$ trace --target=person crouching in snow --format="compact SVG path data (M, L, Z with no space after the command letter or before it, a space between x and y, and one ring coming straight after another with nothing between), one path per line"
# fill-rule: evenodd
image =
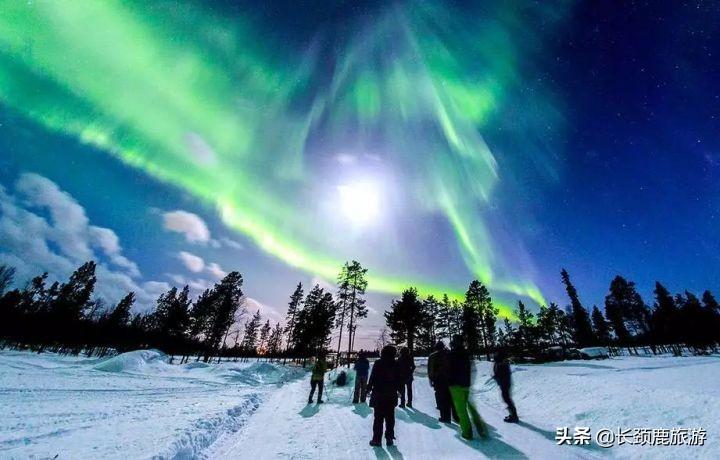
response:
M327 370L327 363L323 355L319 355L312 369L311 380L310 379L311 389L308 401L308 404L312 404L314 394L317 387L318 390L318 397L317 402L318 404L323 403L322 398L324 383L325 373Z
M368 383L368 392L370 396L370 405L374 410L373 436L370 445L376 447L381 445L381 439L383 432L383 423L385 427L386 446L392 446L394 441L395 409L397 403L400 386L400 376L398 366L395 359L396 353L395 347L388 345L381 350L380 359L373 364Z
M473 432L470 418L481 437L487 437L487 429L484 422L470 399L471 373L471 361L470 356L465 348L463 337L459 335L453 337L451 344L451 350L448 354L449 375L448 377L451 395L459 420L461 431L461 436L466 439L473 439Z
M508 416L504 418L504 421L510 423L515 423L519 422L516 408L511 396L511 371L508 359L506 353L503 351L498 351L495 356L495 360L493 368L493 378L500 388L502 398L506 405L509 412Z
M358 402L365 403L366 399L367 385L369 369L369 362L365 355L365 351L361 350L358 355L358 357L354 364L355 376L355 384L353 396L353 403L357 404Z

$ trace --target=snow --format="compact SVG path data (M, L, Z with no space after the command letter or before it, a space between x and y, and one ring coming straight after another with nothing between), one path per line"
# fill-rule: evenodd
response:
M716 413L720 405L720 357L624 357L604 360L563 362L513 366L513 392L522 424L504 424L505 409L496 386L489 378L491 363L477 361L473 393L479 411L490 427L491 439L466 441L459 437L456 426L438 423L433 394L426 380L426 360L417 359L414 408L396 410L397 447L370 448L367 444L371 436L372 410L365 405L351 405L354 372L350 371L347 386L337 387L326 381L325 404L306 405L310 381L305 371L266 362L170 365L162 352L144 349L103 360L21 352L0 352L0 458L199 458L218 459L331 458L335 459L390 458L423 459L488 458L718 458L720 425ZM600 428L706 428L709 438L703 447L622 446L605 449L595 446L557 446L555 439L556 427L590 427L593 433Z
M266 363L238 363L169 365L165 355L155 350L140 350L105 359L60 356L52 353L0 352L0 406L2 410L0 421L0 458L102 458L191 458L199 456L203 450L227 434L239 430L267 396L285 382L305 374L301 371Z

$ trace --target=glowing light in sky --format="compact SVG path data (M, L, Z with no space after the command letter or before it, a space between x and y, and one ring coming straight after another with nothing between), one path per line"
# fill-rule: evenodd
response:
M413 265L408 249L386 237L372 253L355 254L357 241L339 237L329 246L322 222L311 223L306 214L317 205L313 185L338 172L323 170L322 153L350 145L361 150L380 144L384 149L378 160L403 192L395 207L415 216L410 232L441 215L468 270L496 293L527 297L544 304L542 294L532 281L533 269L520 239L499 230L495 188L518 167L536 169L540 175L555 171L545 145L546 132L558 119L549 96L538 87L531 98L524 92L533 87L532 60L538 57L543 32L562 18L565 6L536 5L517 9L508 2L485 2L470 13L457 10L449 3L426 1L408 8L389 5L373 23L356 23L347 40L337 43L329 58L307 42L289 43L271 27L242 16L220 17L197 3L164 2L56 2L4 2L0 12L0 101L43 126L75 137L164 182L181 188L219 211L226 224L246 236L262 250L292 266L332 280L345 259L357 258L370 267L369 290L396 293L413 284L426 293L461 293L464 287L422 281L436 277L410 271L407 277L389 275ZM381 187L370 182L348 180L337 187L342 214L359 226L370 226L388 213ZM504 130L507 117L512 117L510 135L522 140L522 148L504 152L502 157L492 152L482 132ZM323 63L333 61L332 71Z
M338 186L341 210L345 217L357 225L362 225L371 224L377 220L380 213L380 194L377 186L369 181L367 182L356 182Z

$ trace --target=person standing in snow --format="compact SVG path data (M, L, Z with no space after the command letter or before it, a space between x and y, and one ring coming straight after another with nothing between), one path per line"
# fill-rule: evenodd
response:
M400 396L400 408L412 407L412 399L413 395L412 390L413 375L415 368L414 360L410 353L409 349L406 346L400 349L398 364L401 379ZM406 402L406 391L407 393L407 405Z
M397 404L400 381L399 369L395 359L396 353L395 347L388 345L381 350L380 359L373 364L367 388L370 395L370 405L374 410L373 435L370 445L374 447L380 446L383 432L383 425L385 425L386 446L392 446L394 442L395 408Z
M493 368L493 378L500 388L503 401L506 403L509 415L504 418L504 421L510 423L515 423L519 422L516 408L511 396L511 372L510 365L505 352L500 350L495 356L495 360Z
M311 380L311 389L308 401L308 404L312 404L314 394L317 387L318 391L318 397L317 402L318 404L323 403L322 398L324 383L325 372L327 371L327 363L323 355L319 355L312 369Z
M433 387L435 394L436 405L440 412L439 422L451 423L451 414L456 421L458 420L457 414L453 407L449 388L448 377L449 372L448 353L444 342L438 341L434 347L435 351L431 353L428 359L428 377L431 387Z
M451 344L451 350L448 355L449 372L448 377L449 388L454 406L458 416L461 430L461 436L466 439L473 439L472 423L473 424L481 437L487 437L487 429L484 422L470 399L471 373L471 358L464 345L464 341L462 336L458 335L453 337Z
M364 403L366 402L367 385L369 369L369 362L365 355L364 350L360 350L358 357L354 364L355 376L355 386L353 396L353 403L356 404L359 402Z

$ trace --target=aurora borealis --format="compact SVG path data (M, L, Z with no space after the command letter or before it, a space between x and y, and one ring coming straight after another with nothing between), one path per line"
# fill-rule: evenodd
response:
M332 282L344 260L358 259L370 269L369 290L392 295L412 284L427 294L459 294L473 277L487 284L502 305L524 298L543 305L548 295L540 280L536 252L527 246L544 225L532 209L548 188L559 187L572 170L566 138L578 129L568 114L576 111L559 82L548 77L548 66L563 52L558 37L568 33L585 9L575 2L337 2L327 6L274 2L259 8L252 2L103 2L3 1L0 16L0 103L13 114L47 131L70 138L97 154L115 158L137 173L188 195L251 246L301 272ZM364 226L341 216L338 189L366 182L377 188L378 215ZM558 271L560 260L541 270Z

